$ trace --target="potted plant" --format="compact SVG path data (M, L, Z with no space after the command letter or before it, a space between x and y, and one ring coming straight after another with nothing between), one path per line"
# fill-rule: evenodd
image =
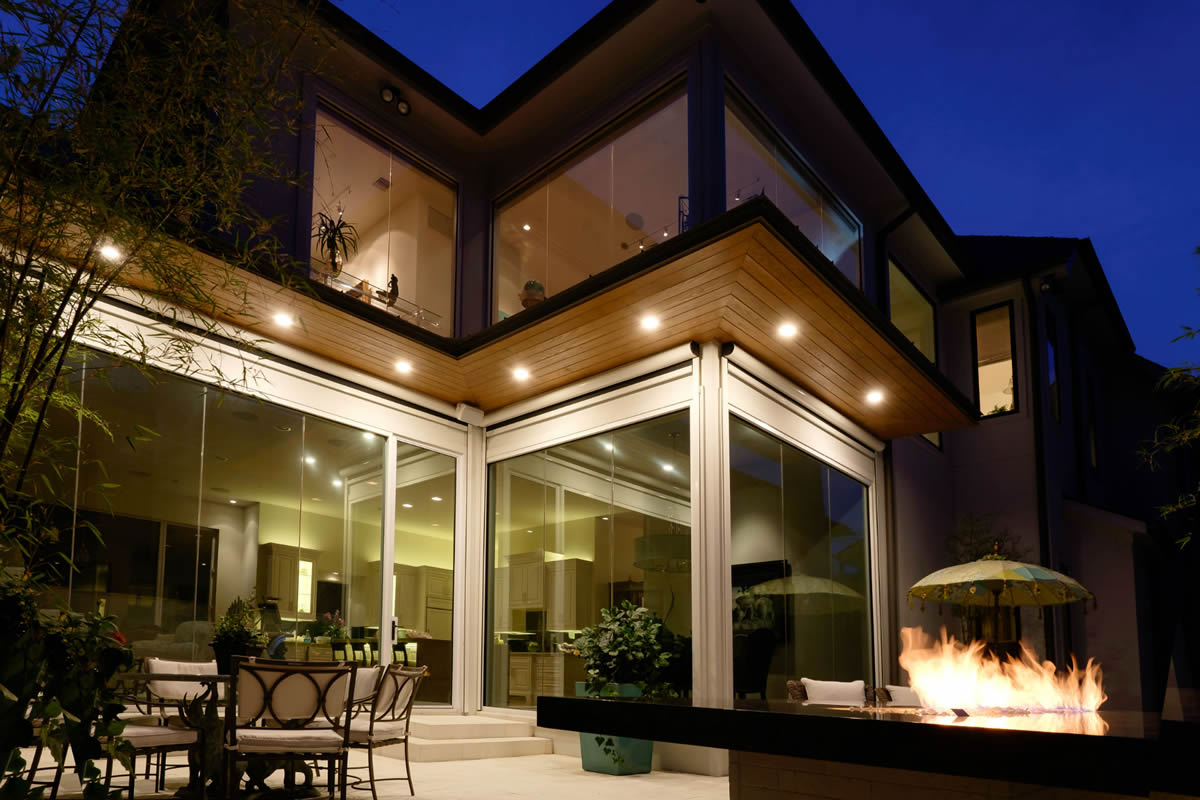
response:
M313 237L317 242L319 252L327 256L331 274L336 275L341 272L341 266L358 248L357 233L354 225L344 220L343 209L339 207L336 219L322 212L318 212L316 230Z
M329 644L332 639L346 639L345 621L340 616L340 609L333 612L327 612L310 625L309 630L314 642L321 645Z
M259 619L257 610L246 600L236 597L231 603L225 615L218 619L210 645L214 650L219 674L230 674L232 657L237 655L250 656L258 656L262 654L265 640L259 629Z
M619 606L601 610L601 622L582 631L574 641L572 651L584 659L588 680L576 683L576 694L605 697L640 697L673 696L677 692L668 679L673 661L681 657L677 639L654 612L625 600ZM653 741L580 732L581 756L585 770L617 775L646 773L650 771L653 752Z

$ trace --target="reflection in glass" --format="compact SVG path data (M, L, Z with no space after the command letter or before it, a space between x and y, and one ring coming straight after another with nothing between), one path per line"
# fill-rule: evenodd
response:
M974 340L977 363L977 382L980 413L985 416L1010 412L1016 410L1012 344L1011 305L1005 305L974 313Z
M826 257L856 286L860 286L860 253L861 236L858 224L816 177L792 154L789 148L752 121L750 112L727 104L725 114L726 207L732 208L752 197L764 195L773 202Z
M457 189L436 178L362 130L320 107L316 116L313 179L313 233L318 232L319 214L354 225L358 246L336 269L314 237L311 254L314 277L368 304L448 336L453 334L453 293Z
M580 630L599 621L601 610L626 600L653 610L673 633L691 636L691 598L690 463L687 412L680 413L492 464L489 475L489 557L485 705L529 708L538 695L575 696L575 682L586 679L581 658L559 650L559 645L569 644ZM675 681L683 692L690 686L690 663L680 662Z
M870 678L871 666L866 487L824 463L732 416L730 420L731 574L733 589L733 667L735 696L742 699L754 694L766 699L786 699L786 681L805 678L846 681Z
M495 281L494 322L503 319L680 233L681 209L686 206L688 189L687 96L680 96L615 132L564 167L554 171L498 209L495 217L494 268Z
M895 263L889 258L889 284L890 318L894 326L932 363L937 364L935 332L935 319L933 305Z

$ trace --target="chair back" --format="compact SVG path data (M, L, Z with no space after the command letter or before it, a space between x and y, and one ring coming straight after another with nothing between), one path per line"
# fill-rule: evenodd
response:
M173 701L186 701L204 694L211 688L204 683L184 681L151 680L146 683L149 698L154 702ZM218 675L217 661L176 661L147 656L143 666L146 673L201 675ZM224 699L224 686L217 684L218 697Z
M390 722L402 722L406 734L413 706L420 684L428 674L428 667L408 667L401 664L390 664L386 668L381 677L371 710L371 724L372 732L377 721Z
M242 728L260 725L288 728L344 729L348 726L351 703L347 701L354 696L357 664L344 662L308 662L235 657L232 662L230 691L231 703L236 713L226 715L228 728Z
M365 705L368 700L372 702L377 690L385 667L379 666L373 666L367 667L359 666L356 673L354 693L354 703Z

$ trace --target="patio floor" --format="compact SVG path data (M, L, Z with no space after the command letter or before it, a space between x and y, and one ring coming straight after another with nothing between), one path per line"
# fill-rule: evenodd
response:
M412 764L417 800L480 800L498 798L543 798L547 800L582 800L619 795L624 800L643 798L658 800L726 800L729 796L728 779L655 770L651 774L615 777L582 771L578 756L558 755L535 755L516 757ZM186 770L168 770L166 793L154 794L152 781L139 778L135 790L137 798L167 798L186 781ZM403 760L376 755L377 778L403 776ZM409 797L407 784L401 780L379 783L379 800ZM78 784L68 775L58 796L64 800L79 797ZM362 770L350 774L366 777L366 755L361 752L352 752L351 767L362 766ZM364 784L363 790L349 790L347 800L371 800ZM124 774L114 775L113 788L125 788L127 780ZM177 755L169 760L168 764L184 764L183 759Z

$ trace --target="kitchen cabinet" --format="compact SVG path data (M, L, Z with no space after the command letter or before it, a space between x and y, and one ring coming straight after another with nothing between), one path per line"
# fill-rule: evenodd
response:
M509 657L508 692L511 697L522 697L528 705L533 705L535 696L575 696L575 682L585 680L586 676L582 658L559 652L510 653Z
M259 546L257 573L257 598L259 602L276 601L282 619L313 620L315 616L317 551L309 550L279 543L267 543Z
M533 551L525 553L513 554L508 557L508 574L509 608L543 608L543 551Z
M592 583L592 562L580 559L566 559L546 563L544 569L545 575L546 629L553 631L572 631L579 630L592 623L591 612L593 590Z

